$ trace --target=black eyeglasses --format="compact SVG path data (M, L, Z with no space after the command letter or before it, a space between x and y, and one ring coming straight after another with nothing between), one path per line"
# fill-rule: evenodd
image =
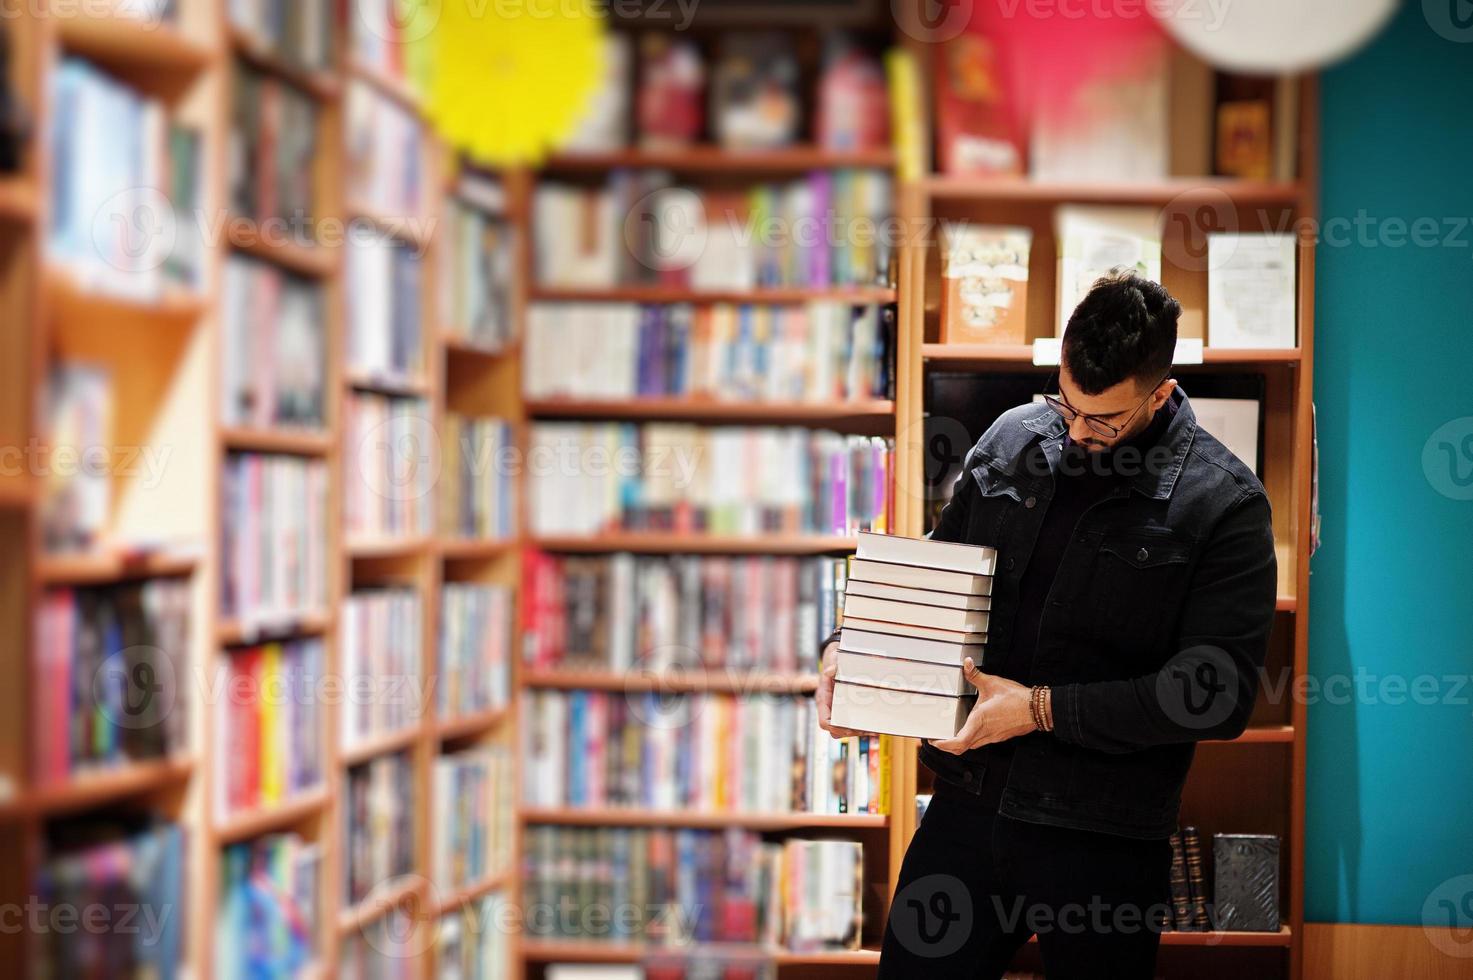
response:
M1044 400L1063 420L1067 424L1071 423L1077 418L1082 418L1090 429L1097 434L1110 438L1118 436L1154 394L1157 388L1170 376L1168 372L1154 385L1146 396L1121 424L1108 423L1098 416L1079 412L1062 400L1062 396L1044 395Z

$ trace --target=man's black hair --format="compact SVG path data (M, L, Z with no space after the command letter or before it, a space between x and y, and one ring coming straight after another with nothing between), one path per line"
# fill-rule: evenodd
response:
M1131 377L1144 387L1159 382L1172 367L1181 306L1164 287L1129 271L1116 271L1097 280L1070 316L1062 344L1062 360L1074 382L1084 394L1095 395Z

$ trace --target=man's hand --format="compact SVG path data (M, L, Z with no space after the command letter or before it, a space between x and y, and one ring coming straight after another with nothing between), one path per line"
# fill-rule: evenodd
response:
M837 664L838 643L835 641L828 644L824 649L821 661L820 677L815 697L817 705L818 722L822 729L829 732L833 738L838 739L865 734L858 731L830 725L830 718Z
M1030 706L1031 689L1014 681L988 674L978 670L969 656L964 662L964 674L978 691L978 698L965 723L953 738L930 741L936 748L958 755L972 748L1002 741L1030 733L1036 729ZM820 707L820 717L826 717L824 709Z

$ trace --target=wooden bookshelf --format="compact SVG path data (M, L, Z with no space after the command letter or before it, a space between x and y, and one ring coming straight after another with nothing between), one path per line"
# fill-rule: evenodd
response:
M610 152L571 153L553 154L541 168L548 173L603 173L610 170L644 168L665 170L682 175L722 174L759 177L769 175L799 175L822 169L860 168L894 169L896 156L890 149L867 151L845 152L828 151L817 147L801 147L767 150L731 150L710 146L697 146L675 150L626 150Z
M526 405L527 414L534 418L563 418L673 420L700 422L740 422L754 424L838 424L857 419L892 419L895 411L894 402L886 400L811 402L775 402L727 401L695 397L665 398L648 397L614 401L598 401L575 399L549 399L529 400Z
M853 552L858 540L852 537L801 534L743 535L688 534L649 532L611 532L593 536L542 536L531 539L532 545L545 551L598 553L624 551L649 554L749 554L802 555Z
M761 812L680 810L668 811L613 807L576 808L521 809L524 823L578 826L670 827L708 829L740 828L759 831L781 831L829 829L850 830L882 829L888 825L888 816L875 814L765 813Z
M695 303L794 305L817 301L828 301L858 304L882 304L895 302L896 290L880 287L766 287L747 291L707 290L655 285L630 285L599 288L537 286L530 291L530 300L538 302L581 302L654 304Z

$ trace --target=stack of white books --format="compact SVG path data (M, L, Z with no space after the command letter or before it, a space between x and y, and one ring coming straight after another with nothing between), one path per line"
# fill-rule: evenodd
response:
M974 701L975 689L965 677L963 663L969 656L980 669L987 631L996 554L993 548L861 532L856 557L851 563L846 589L831 718L834 725L855 730L928 739L950 738L961 728Z

